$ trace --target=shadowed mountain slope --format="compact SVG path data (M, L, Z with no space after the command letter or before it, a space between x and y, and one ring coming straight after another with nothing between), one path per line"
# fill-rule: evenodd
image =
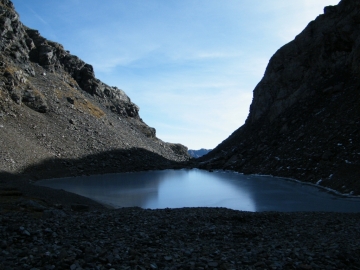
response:
M336 6L324 7L324 13L311 22L295 39L278 50L270 60L263 78L255 88L249 115L244 125L237 130L211 152L203 158L200 167L211 169L218 168L229 169L245 173L267 174L294 178L304 181L321 184L338 190L345 193L360 193L360 38L360 1L343 0Z

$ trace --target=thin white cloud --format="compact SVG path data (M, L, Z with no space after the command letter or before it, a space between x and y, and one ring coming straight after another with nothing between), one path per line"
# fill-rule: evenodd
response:
M46 8L48 1L40 6L33 5L33 2L30 6L28 1L18 0L13 0L14 5L16 10L20 15L20 19L22 23L29 27L34 29L39 30L40 34L47 38L47 39L59 41L57 35L58 29L55 30L56 26L54 26L57 23L51 20L55 18L52 16L53 10L48 12L43 12Z
M47 21L45 20L39 15L31 8L28 6L26 7L33 13L36 18L44 24L47 25L49 25Z

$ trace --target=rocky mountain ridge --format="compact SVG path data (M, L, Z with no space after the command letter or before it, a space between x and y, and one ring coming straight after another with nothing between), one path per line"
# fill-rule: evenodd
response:
M270 60L263 78L255 88L248 118L244 124L210 153L201 159L200 167L210 169L228 169L246 173L254 173L288 177L322 185L336 189L343 193L360 194L360 87L360 1L343 0L336 6L324 7L324 14L320 15L305 28L295 39L278 50Z
M190 156L194 158L198 158L207 154L212 150L210 149L206 149L202 148L198 150L195 150L189 149L188 152Z
M21 23L11 1L7 0L0 0L0 164L0 171L12 173L21 173L31 166L37 167L37 178L50 171L49 162L60 172L67 174L77 174L96 169L98 173L113 171L125 171L131 169L141 169L154 166L165 166L188 160L187 148L179 144L165 143L156 137L156 130L145 124L139 116L139 109L122 90L105 84L95 77L93 67L64 49L62 45L45 39L37 30L30 29ZM118 150L122 153L122 158L113 156ZM76 160L89 161L81 165ZM35 164L47 164L46 168ZM93 157L90 161L86 157Z

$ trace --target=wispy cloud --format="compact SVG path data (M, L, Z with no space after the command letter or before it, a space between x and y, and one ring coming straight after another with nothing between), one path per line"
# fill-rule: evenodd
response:
M182 134L193 135L173 142L180 142L192 148L196 147L195 141L195 137L208 138L208 142L203 141L203 147L212 148L236 129L243 124L249 111L249 107L252 97L252 92L241 90L241 86L235 82L222 82L218 81L213 84L210 82L206 83L201 81L193 83L186 82L173 84L163 81L162 85L156 88L151 85L144 85L137 101L141 108L140 113L146 122L156 128L158 136L165 141L172 141L175 135Z
M144 121L157 129L158 136L165 141L182 143L191 148L196 148L200 146L208 148L213 148L244 123L248 114L252 96L252 90L261 78L269 58L251 57L241 53L237 55L229 53L212 53L209 58L196 57L202 53L194 52L190 66L186 62L183 66L175 64L174 68L166 69L161 71L157 68L152 72L147 69L152 69L155 65L146 67L144 70L138 66L130 73L131 67L123 68L124 73L115 69L114 74L118 74L117 78L112 80L111 85L120 85L136 104L140 105L140 114ZM178 60L167 59L176 63ZM208 51L203 53L207 55Z
M20 20L27 26L39 30L41 34L45 36L47 39L59 41L57 37L58 29L55 30L54 27L55 23L52 21L54 18L53 14L55 10L47 11L46 8L48 2L41 2L40 6L36 5L33 1L29 6L29 1L21 0L16 0L12 2L15 4L16 11L20 14Z
M31 8L29 7L27 8L34 14L36 18L44 24L48 25L48 22L46 21Z

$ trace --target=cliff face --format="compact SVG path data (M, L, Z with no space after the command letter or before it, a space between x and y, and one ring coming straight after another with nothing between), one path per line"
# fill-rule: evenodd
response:
M0 171L21 172L31 166L46 160L51 160L59 168L58 164L65 164L64 170L72 171L74 174L88 171L97 172L150 168L164 162L183 161L188 160L187 149L181 145L164 143L156 137L155 129L146 125L139 116L139 109L122 90L107 85L96 78L92 66L66 51L62 45L45 39L35 30L28 28L21 23L12 3L7 0L0 0L0 155ZM73 165L75 159L86 159L88 163ZM105 154L122 150L120 155Z
M314 183L318 183L346 192L360 193L360 53L360 1L342 0L338 5L324 8L324 13L311 22L295 39L278 50L270 60L263 78L255 88L249 115L244 125L237 130L202 160L201 168L224 168L246 173L256 173L290 177Z

